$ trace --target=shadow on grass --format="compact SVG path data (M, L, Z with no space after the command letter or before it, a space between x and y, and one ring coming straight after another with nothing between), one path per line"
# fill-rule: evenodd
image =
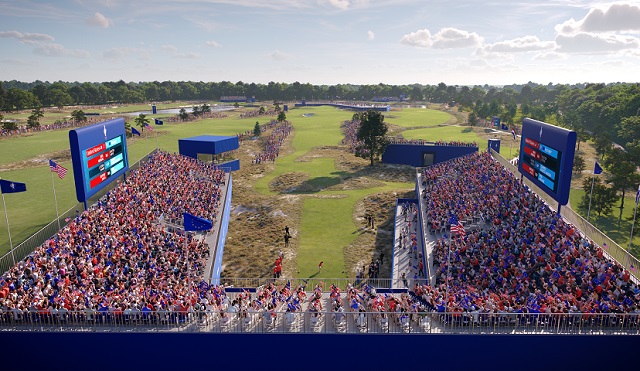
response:
M471 127L466 127L460 132L463 133L469 133L473 131L473 128Z

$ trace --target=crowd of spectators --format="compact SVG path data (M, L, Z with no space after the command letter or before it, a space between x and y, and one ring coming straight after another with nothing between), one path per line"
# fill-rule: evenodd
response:
M239 117L242 118L250 118L262 116L274 116L278 115L278 111L274 109L271 109L267 110L255 110L247 112L242 112Z
M432 230L438 230L440 225L449 225L454 219L468 222L466 233L441 236L433 252L433 262L436 278L435 286L421 289L429 294L429 303L443 311L499 311L523 313L610 313L639 312L640 290L632 280L629 272L616 262L606 258L604 250L584 236L533 193L509 171L505 169L486 152L467 156L429 167L422 172L423 191L422 200L427 214L426 221ZM475 223L478 228L468 228Z
M467 147L478 147L476 142L449 141L439 140L434 142L421 139L410 139L398 137L388 137L389 144L399 144L422 145L450 146Z
M198 120L203 119L210 119L225 118L229 115L224 111L211 110L213 111L208 111L204 112L200 111L197 116L190 112L186 112L189 114L184 118L180 116L182 115L178 114L168 117L162 119L163 122L189 122Z
M164 152L155 152L146 164L133 172L88 210L80 214L26 258L7 271L0 281L0 308L20 314L25 312L56 313L61 310L117 313L134 310L149 311L180 309L184 311L196 304L200 297L197 284L201 281L210 250L203 239L166 230L159 221L160 215L177 220L185 212L214 221L220 208L220 196L226 174L215 167L191 158Z
M358 138L358 132L361 124L360 120L347 120L342 123L341 128L345 137L342 141L342 144L349 146L349 151L360 157L367 157L369 152L365 147L364 142Z
M286 121L279 122L272 119L269 123L261 126L261 130L264 132L269 129L273 129L271 133L265 138L261 138L263 151L255 155L252 161L253 164L260 164L269 161L274 162L279 155L279 151L284 141L288 136L293 128L290 122Z

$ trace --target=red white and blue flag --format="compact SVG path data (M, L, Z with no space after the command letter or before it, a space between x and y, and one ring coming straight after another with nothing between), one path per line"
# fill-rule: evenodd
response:
M449 219L451 224L450 229L451 233L455 233L461 236L465 236L466 234L464 227L460 221L455 217L453 217Z
M154 129L153 130L152 126L147 123L146 124L145 122L144 127L150 131L153 131Z
M51 160L49 160L50 170L52 172L58 173L57 174L60 179L64 178L68 170L55 162Z
M517 136L515 130L516 129L512 129L511 132L513 136L513 137L515 141Z

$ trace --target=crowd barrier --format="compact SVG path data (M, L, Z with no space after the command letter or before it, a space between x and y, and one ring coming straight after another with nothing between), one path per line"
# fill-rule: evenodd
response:
M640 335L640 313L626 314L603 314L581 313L560 314L532 313L474 313L448 314L433 312L342 312L320 311L287 312L281 311L269 312L265 311L223 312L216 310L201 309L187 311L152 311L132 313L121 313L93 311L59 312L54 314L35 311L31 312L0 311L0 331L85 332L187 332L210 333L333 333L384 334L388 333L405 334L490 334L635 335Z

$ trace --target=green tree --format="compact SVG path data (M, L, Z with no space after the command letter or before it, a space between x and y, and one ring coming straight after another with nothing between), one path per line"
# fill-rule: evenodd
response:
M260 125L258 121L256 121L253 132L253 135L257 137L261 135L261 130Z
M595 179L591 178L585 178L582 183L582 188L585 192L578 206L585 216L589 211L589 205L591 190L593 181L593 190L591 200L591 206L590 211L598 214L598 216L611 214L614 203L618 197L615 189L607 187L603 182L600 177L595 177Z
M188 119L188 114L185 108L181 108L178 115L182 121L184 121Z
M72 110L71 117L77 122L83 122L87 121L87 118L83 110L74 110L73 112Z
M285 112L281 110L278 114L277 121L280 122L286 121L286 116Z
M384 121L384 115L377 111L371 110L360 113L358 117L361 123L357 135L358 139L363 141L365 149L370 160L370 164L374 165L374 159L378 159L384 152L388 143L386 139L386 135L388 131L388 127Z
M39 107L41 105L36 96L29 91L24 90L17 88L11 88L7 90L6 95L5 108L7 111L12 110L21 110L27 108Z
M192 109L192 115L195 117L197 117L201 115L202 113L199 106L193 106Z
M28 117L27 122L28 127L30 128L39 127L40 123L39 122L40 118L44 117L44 113L40 108L36 108L32 110L32 114Z
M201 114L210 113L211 111L211 107L207 104L206 103L202 105L200 110L201 112Z
M264 106L260 106L259 110L259 114L261 115L265 114L266 111Z
M2 126L4 130L9 131L17 130L18 128L17 123L12 121L5 121L7 122L3 122Z
M575 155L574 159L573 170L573 174L580 177L585 168L585 161L583 157L579 155Z
M467 122L472 126L474 126L477 124L478 118L475 112L474 113L473 111L469 113Z
M424 98L424 96L421 88L417 85L412 88L410 96L412 101L422 101Z
M274 106L274 110L277 112L279 112L281 110L280 105L278 101L274 101L273 106Z
M610 175L609 181L616 192L620 192L620 212L618 226L619 228L621 222L625 199L625 194L628 189L634 190L640 179L640 177L637 172L637 167L628 153L620 148L613 148L610 153L605 159L604 163Z
M135 125L139 127L141 130L141 134L144 130L145 125L150 122L150 119L146 118L146 115L141 113L139 116L135 118Z

